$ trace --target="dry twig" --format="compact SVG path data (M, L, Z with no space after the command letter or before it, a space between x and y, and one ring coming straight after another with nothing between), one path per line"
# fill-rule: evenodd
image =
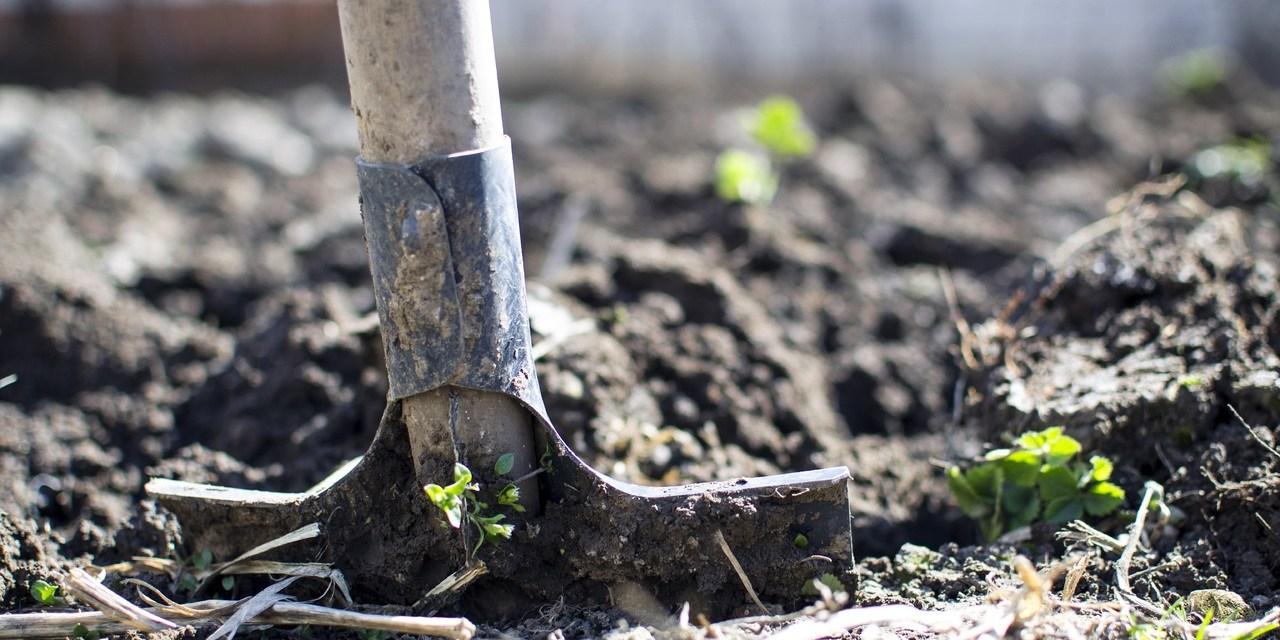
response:
M176 624L154 615L135 605L104 586L82 569L73 568L65 582L66 589L78 600L94 607L111 619L126 625L130 628L148 633L179 628Z
M1133 593L1130 583L1130 568L1133 557L1142 535L1152 499L1158 494L1163 494L1163 489L1159 484L1149 480L1145 485L1144 495L1134 521L1130 527L1128 534L1128 541L1116 565L1116 579L1118 587L1122 593L1132 595Z
M1264 441L1252 426L1248 424L1232 405L1229 402L1226 406L1237 419L1246 429L1253 438L1256 441L1267 451L1275 457L1280 458L1280 451L1278 451L1272 446Z
M770 613L768 609L763 605L741 565L729 546L721 531L717 528L714 533L716 539L721 549L728 559L752 601L766 614Z
M448 618L367 614L302 603L278 602L244 620L243 624L288 626L305 625L360 629L375 629L408 634L434 636L458 640L469 640L475 635L475 625L465 618ZM104 634L122 634L139 629L133 624L122 623L102 612L79 612L75 613L37 613L0 615L0 640L15 640L37 638L61 638L69 636L77 624ZM168 628L175 628L180 624L202 627L219 624L247 601L206 600L182 605L174 603L139 610L145 614L164 621Z

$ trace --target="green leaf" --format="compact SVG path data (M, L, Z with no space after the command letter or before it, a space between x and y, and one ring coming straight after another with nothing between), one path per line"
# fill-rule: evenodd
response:
M1027 526L1037 521L1040 514L1041 502L1039 496L1033 493L1032 498L1022 510L1017 512L1010 512L1009 519L1008 528L1013 529Z
M484 527L485 534L492 539L502 538L503 539L510 539L515 525L507 524L486 524Z
M1044 465L1038 480L1039 491L1042 498L1048 503L1060 498L1076 498L1079 493L1076 476L1070 469L1064 466Z
M1062 432L1062 427L1051 427L1042 431L1036 432L1028 432L1019 436L1016 442L1019 446L1025 449L1036 451L1044 449L1050 441L1060 436Z
M425 486L424 490L432 504L442 511L451 527L459 528L462 520L463 500L460 496L450 493L448 488L441 487L433 483Z
M432 503L439 508L443 508L450 496L443 487L433 483L424 486L424 492Z
M1081 451L1081 444L1072 437L1064 435L1060 435L1048 441L1045 451L1047 455L1047 462L1051 464L1058 463L1063 463L1069 460Z
M1038 516L1041 502L1034 488L1018 486L1006 486L1002 496L1002 503L1003 509L1008 518L1007 529L1012 529L1028 525Z
M482 516L474 515L470 518L481 530L487 540L495 541L500 538L508 540L511 536L515 525L501 523L505 518L505 514L496 514L491 516Z
M981 464L965 471L965 478L977 494L989 501L995 498L999 492L1000 485L1003 480L1003 473L997 464Z
M473 477L471 472L468 467L460 463L455 463L454 470L454 482L443 489L448 494L454 496L461 496L466 491L473 488L470 484Z
M772 96L761 102L757 108L750 129L751 135L772 154L783 157L803 157L812 153L816 145L816 137L806 122L801 107L792 99L785 96Z
M498 458L494 466L494 470L497 475L502 476L506 475L511 472L514 466L515 458L513 453L505 453Z
M802 533L797 533L794 538L793 541L794 546L801 549L808 547L809 541L806 535Z
M1000 449L994 449L986 453L983 457L985 461L994 461L1001 460L1011 454L1014 451L1005 447Z
M1091 470L1089 476L1093 481L1101 482L1109 480L1113 471L1113 463L1107 458L1100 456L1092 456L1090 459Z
M56 604L58 587L44 580L37 580L30 584L30 593L35 600L42 605L49 606Z
M767 157L736 149L724 150L717 158L715 165L715 190L718 197L728 202L740 202L758 204L763 204L772 200L777 188L778 178Z
M192 560L192 566L199 571L207 571L213 562L213 553L208 549L206 548L199 551Z
M1081 501L1078 496L1061 497L1047 502L1044 511L1044 521L1053 524L1061 524L1079 519L1083 516L1083 509Z
M230 592L234 589L235 583L235 578L232 576L224 576L221 581L221 585L224 591Z
M1091 486L1083 497L1083 507L1090 515L1101 516L1109 514L1123 503L1125 496L1124 489L1110 482L1101 482Z
M960 509L967 515L974 518L978 518L990 513L990 505L975 490L958 467L952 467L947 470L948 485Z
M457 496L451 496L442 507L449 525L454 528L460 528L462 522L463 510L463 499Z
M473 477L469 468L461 463L455 463L454 470L454 484L467 484L471 482Z
M1036 453L1029 451L1016 451L1001 459L998 463L1004 474L1005 479L1015 485L1026 487L1032 487L1036 485L1041 465L1041 457Z

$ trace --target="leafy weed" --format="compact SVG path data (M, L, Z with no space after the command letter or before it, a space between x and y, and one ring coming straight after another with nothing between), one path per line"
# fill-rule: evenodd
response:
M1016 440L1014 448L993 450L987 453L982 462L965 470L953 466L947 470L949 487L961 510L977 521L985 538L993 541L1005 532L1038 522L1060 524L1090 516L1099 517L1111 513L1124 502L1125 490L1110 481L1114 465L1110 459L1094 455L1086 463L1074 461L1081 451L1081 443L1063 433L1062 427L1052 427L1043 431L1025 433Z

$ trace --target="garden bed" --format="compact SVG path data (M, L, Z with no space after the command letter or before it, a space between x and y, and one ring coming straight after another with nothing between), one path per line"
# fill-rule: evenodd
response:
M1125 509L1095 525L1115 536L1131 521L1146 480L1162 483L1175 518L1155 529L1132 563L1135 594L1163 608L1196 589L1231 589L1259 614L1276 605L1280 560L1272 528L1280 525L1275 429L1280 416L1276 174L1204 176L1201 151L1251 136L1280 137L1280 96L1243 79L1201 95L1129 100L1091 96L1066 83L1037 88L977 82L942 87L872 79L799 95L819 136L816 153L784 167L778 197L767 207L724 203L711 188L714 158L738 136L734 110L760 96L517 97L504 106L513 139L535 342L546 346L537 366L549 412L569 444L596 468L623 479L654 484L737 477L848 464L859 603L945 608L982 602L997 585L1018 584L1008 559L1020 552L1045 569L1076 551L1040 525L1008 544L985 545L948 493L944 470L1024 431L1058 425L1116 463L1115 480L1129 493ZM0 604L9 612L33 607L27 584L73 564L106 564L139 554L186 555L173 522L141 493L148 475L288 491L304 490L368 446L384 406L386 383L356 199L353 122L339 96L315 87L268 99L241 95L126 97L91 89L53 93L3 87L0 105L0 377L18 376L0 391ZM563 602L559 608L527 611L517 633L602 634L629 612ZM1076 598L1113 601L1113 555L1092 549Z

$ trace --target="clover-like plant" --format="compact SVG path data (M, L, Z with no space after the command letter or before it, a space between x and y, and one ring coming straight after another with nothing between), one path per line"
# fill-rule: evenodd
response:
M1081 451L1080 442L1064 434L1062 427L1052 427L1042 431L1025 433L1017 438L1014 448L998 449L988 452L982 462L964 470L953 466L947 472L949 487L961 510L977 521L986 540L994 540L1007 531L1039 522L1059 524L1089 516L1105 516L1124 502L1125 492L1110 480L1114 465L1108 458L1093 455L1087 463L1073 461Z
M478 499L480 484L472 482L473 474L466 465L457 462L454 467L454 482L446 487L432 483L425 486L424 490L428 498L443 514L449 525L454 528L461 528L464 519L476 528L478 539L472 553L476 553L487 542L496 543L502 539L510 539L515 525L502 523L506 516L501 513L490 513L488 504ZM525 509L519 503L519 488L512 482L503 487L497 494L498 505L509 507L522 513ZM514 465L514 455L509 453L499 457L495 465L495 471L499 476L508 474Z

